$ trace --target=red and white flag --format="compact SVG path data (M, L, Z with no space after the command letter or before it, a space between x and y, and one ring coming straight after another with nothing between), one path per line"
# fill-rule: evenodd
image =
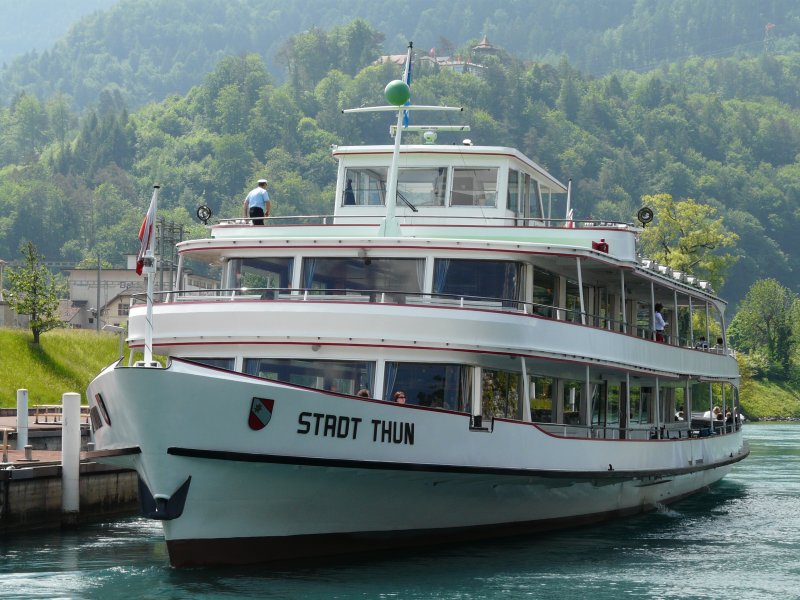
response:
M141 242L140 249L137 256L136 269L136 274L141 276L144 264L144 257L151 248L153 244L155 235L154 234L155 222L157 207L157 200L158 188L155 188L152 196L150 205L139 231L138 238Z

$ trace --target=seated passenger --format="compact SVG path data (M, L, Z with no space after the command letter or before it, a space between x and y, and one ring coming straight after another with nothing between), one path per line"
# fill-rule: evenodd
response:
M358 391L356 395L359 397L366 397L366 398L370 397L369 389L363 388Z
M404 392L399 390L393 394L393 401L399 404L405 404L406 402L406 396Z
M695 349L708 349L708 343L705 337L706 336L702 336L696 341L695 345Z

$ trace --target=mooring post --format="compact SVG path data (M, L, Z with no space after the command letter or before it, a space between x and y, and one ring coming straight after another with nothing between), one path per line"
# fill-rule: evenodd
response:
M74 525L77 521L80 501L79 484L80 450L81 437L80 432L80 408L81 396L77 393L63 393L62 399L62 525Z
M16 449L20 450L24 449L27 444L28 446L28 389L17 389L17 442Z

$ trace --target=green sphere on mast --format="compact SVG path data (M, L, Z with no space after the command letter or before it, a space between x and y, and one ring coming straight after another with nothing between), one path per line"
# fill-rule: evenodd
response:
M393 80L387 84L384 91L384 95L388 103L397 107L404 105L410 98L410 88L406 83L400 80Z

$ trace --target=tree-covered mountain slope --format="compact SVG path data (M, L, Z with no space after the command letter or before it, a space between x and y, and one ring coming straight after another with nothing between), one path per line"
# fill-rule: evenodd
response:
M385 52L397 52L410 40L423 52L466 56L471 46L484 35L518 57L555 64L563 55L580 71L598 76L618 69L647 71L661 64L694 56L751 55L765 50L783 52L800 49L800 7L795 0L703 0L506 0L500 3L483 0L403 0L291 0L121 0L108 9L86 17L48 49L20 57L0 73L0 103L8 103L23 89L44 99L58 92L66 94L79 109L93 104L103 89L117 89L130 107L189 91L226 54L258 53L271 73L281 81L285 62L281 52L290 36L316 28L326 30L361 18L386 36Z
M276 214L317 214L332 210L335 164L330 155L330 144L389 143L386 115L342 116L341 108L381 103L384 85L399 74L398 65L371 63L380 52L380 34L361 19L326 30L315 28L291 38L283 47L288 76L281 84L258 54L227 55L189 91L130 110L120 90L102 92L90 110L76 114L63 94L41 100L32 94L19 94L8 108L0 108L0 259L15 259L22 240L33 240L49 260L71 262L103 260L120 265L123 254L137 249L136 233L154 182L162 185L161 216L189 225L197 205L208 204L218 216L238 215L242 195L259 176L271 179ZM574 179L576 214L632 221L643 195L664 193L714 206L739 238L738 260L721 292L736 302L757 278L773 277L795 291L800 288L800 268L795 239L800 207L800 53L682 60L649 72L626 71L593 78L563 59L556 65L534 62L500 51L485 60L483 76L424 66L418 55L412 91L414 103L462 105L475 143L516 146L563 180Z

